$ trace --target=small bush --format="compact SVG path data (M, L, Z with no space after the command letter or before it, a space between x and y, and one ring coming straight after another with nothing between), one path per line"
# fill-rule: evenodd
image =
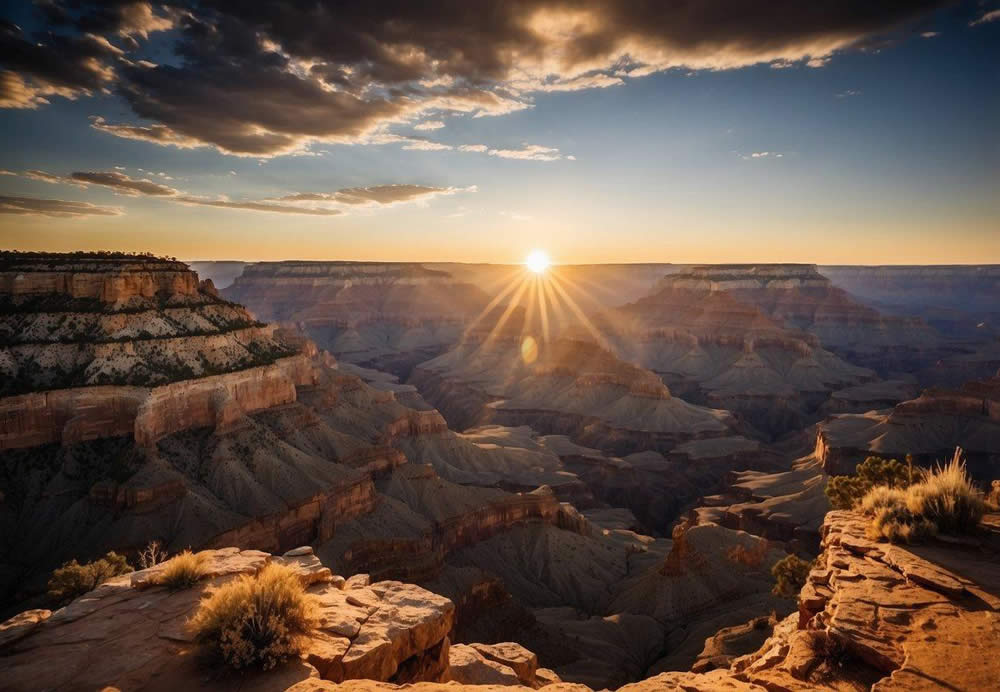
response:
M824 491L834 509L853 509L857 504L873 487L881 486L904 489L919 479L922 472L918 469L914 469L910 460L904 464L895 459L887 460L879 457L871 456L856 466L856 476L836 476L830 479Z
M176 591L190 588L198 582L205 572L205 563L207 557L205 553L193 553L189 550L185 550L166 562L161 572L156 575L155 583L164 586L172 591Z
M934 523L940 532L969 532L977 527L986 510L986 506L982 493L972 485L961 457L961 450L956 450L952 460L946 465L938 467L926 477L924 481L911 487L907 492L907 507L915 515L923 516Z
M868 514L875 514L880 510L886 508L906 505L906 492L897 488L890 488L886 486L876 486L870 490L863 497L858 504L859 511Z
M789 555L775 563L771 568L771 572L775 579L775 585L771 591L776 595L790 597L796 597L804 586L809 573L812 567L812 563L806 561L793 554Z
M107 580L133 571L125 557L109 551L104 557L89 563L80 564L75 559L54 570L48 584L48 596L59 604L66 603L92 590Z
M224 585L203 604L192 619L190 625L198 642L203 646L208 656L237 669L255 666L270 669L280 662L299 653L303 636L314 628L316 607L312 598L306 594L299 580L288 567L271 563L255 576L243 576Z
M873 516L867 532L871 539L885 538L892 542L915 542L942 532L969 532L975 529L986 510L986 504L981 493L971 484L961 458L961 450L957 448L955 454L949 463L923 475L922 480L904 490L882 486L871 488L857 505L860 511Z

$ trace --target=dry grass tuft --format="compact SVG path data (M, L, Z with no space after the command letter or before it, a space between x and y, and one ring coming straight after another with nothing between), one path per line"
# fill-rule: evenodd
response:
M156 575L155 583L164 586L173 592L189 588L196 584L204 574L207 557L205 553L193 553L189 550L186 550L165 562L162 571Z
M872 539L885 538L892 542L915 542L942 532L970 532L975 530L987 508L982 493L974 487L966 472L960 449L957 449L951 461L925 474L921 481L903 490L880 486L871 489L859 503L859 510L874 517L867 531Z
M300 652L303 638L315 627L316 606L313 598L305 593L300 581L288 567L271 563L255 576L243 576L222 586L200 607L190 623L196 638L210 657L238 669L254 666L269 669Z

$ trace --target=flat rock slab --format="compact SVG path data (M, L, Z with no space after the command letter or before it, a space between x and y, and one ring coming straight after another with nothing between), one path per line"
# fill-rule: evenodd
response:
M340 681L355 676L387 681L406 662L406 674L441 679L447 660L447 634L453 625L454 607L451 601L411 584L355 579L347 592L308 549L299 549L278 558L266 553L231 548L205 551L205 575L193 588L172 592L155 583L163 565L110 580L56 612L28 611L0 624L0 688L7 692L47 689L91 690L109 687L132 690L175 690L208 687L220 690L281 690L321 675ZM248 672L228 677L225 670L200 666L188 621L202 602L216 587L243 575L254 575L271 561L289 565L318 604L318 627L306 641L302 659L290 661L268 672Z

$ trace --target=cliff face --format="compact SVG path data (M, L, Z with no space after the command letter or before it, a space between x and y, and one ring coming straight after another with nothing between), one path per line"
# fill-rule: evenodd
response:
M828 513L823 528L823 552L798 597L799 612L777 627L774 636L756 653L735 661L730 671L738 678L770 688L798 689L807 684L816 689L836 689L848 684L870 686L874 690L952 689L974 690L991 688L1000 677L1000 573L997 560L1000 543L997 516L988 516L981 534L967 544L941 540L912 548L872 542L865 537L866 520L848 511Z
M902 458L911 453L919 463L931 464L949 456L957 446L961 446L968 458L970 471L981 480L990 480L995 476L1000 457L997 452L1000 447L1000 376L983 380L970 382L955 390L931 389L925 391L917 398L902 402L891 409L865 413L834 416L819 425L816 452L828 474L853 474L854 467L868 455Z
M292 356L277 361L273 364L225 374L178 382L155 388L107 386L85 387L34 393L0 399L0 449L24 448L53 443L68 445L100 438L132 435L140 446L148 446L165 436L183 430L202 427L225 428L245 414L295 401L297 385L312 384L312 368L306 356Z

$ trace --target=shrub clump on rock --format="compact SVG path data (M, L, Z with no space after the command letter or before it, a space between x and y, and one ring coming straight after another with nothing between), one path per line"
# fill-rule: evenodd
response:
M856 474L852 476L838 476L831 478L825 489L825 493L833 509L853 509L872 488L881 487L905 489L920 478L921 471L914 469L909 459L905 464L895 459L888 460L871 455L856 467Z
M162 570L155 576L154 583L164 586L172 591L182 590L191 587L199 581L205 572L205 563L208 556L204 553L193 553L189 550L185 550L164 563Z
M870 489L858 505L859 510L873 517L868 530L869 537L876 539L885 538L892 542L915 542L934 535L939 532L968 533L975 529L987 509L983 494L970 482L959 448L948 464L938 467L925 475L921 481L903 490L881 486Z
M112 551L107 553L104 557L89 563L81 564L75 559L54 570L47 586L49 597L58 603L64 604L94 589L107 580L133 571L125 557Z
M789 597L796 597L804 586L812 566L810 562L804 560L793 554L789 555L775 563L771 568L771 572L775 579L775 585L772 590L775 595Z
M264 669L271 669L280 662L300 653L303 639L315 626L316 606L312 597L306 594L300 580L289 567L272 563L253 576L245 575L221 586L199 609L190 622L191 629L209 657L237 669L258 666Z

